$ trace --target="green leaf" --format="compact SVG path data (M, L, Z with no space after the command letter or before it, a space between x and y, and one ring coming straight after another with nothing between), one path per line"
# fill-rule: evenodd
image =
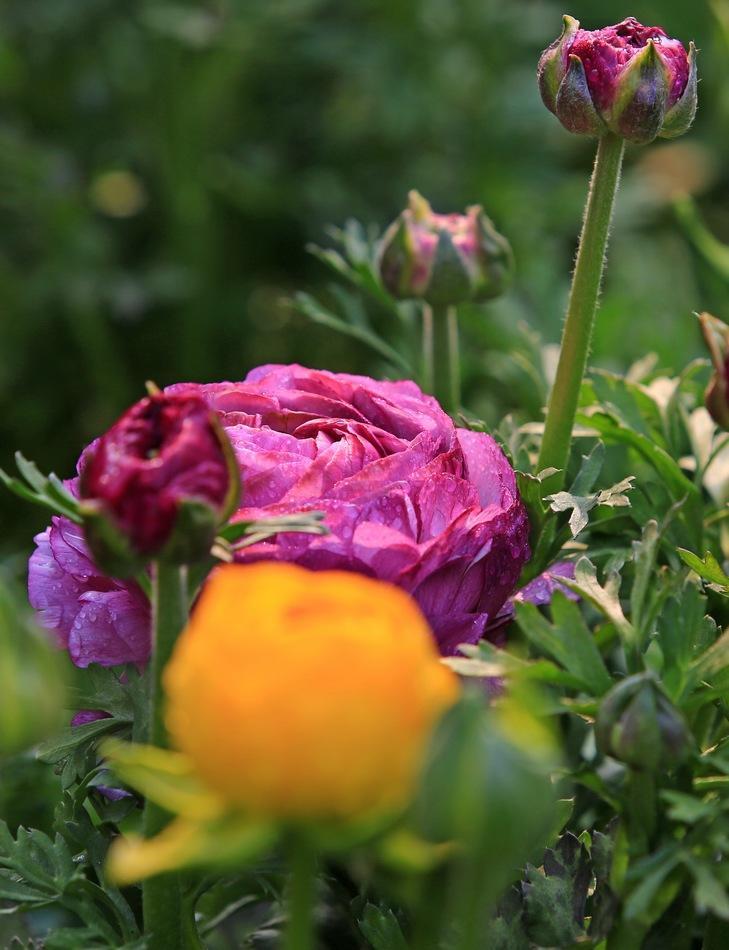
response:
M310 295L303 292L295 294L294 303L295 308L314 323L324 326L351 337L368 346L393 365L408 375L412 375L412 368L409 362L394 348L371 330L347 322L326 308Z
M534 605L529 603L515 603L517 623L527 639L540 651L553 658L581 683L584 688L593 695L600 696L610 688L612 682L591 632L585 623L578 606L558 590L553 597L551 608L553 624L549 623Z
M624 444L634 449L652 466L671 495L674 502L685 498L686 502L681 513L682 520L687 536L700 545L703 508L699 489L682 471L677 462L659 445L644 434L625 425L609 413L597 409L589 413L581 413L578 417L580 422L593 428L609 443Z
M689 824L693 824L705 818L712 818L720 812L720 805L718 801L712 800L707 801L692 795L672 790L663 790L660 794L662 799L668 803L669 807L667 811L668 817L674 821Z
M579 690L582 685L582 681L571 675L552 662L544 659L526 661L504 650L500 650L488 641L481 641L477 644L463 644L459 648L465 656L447 657L442 661L460 675L478 678L502 677L562 686L570 689Z
M686 857L685 862L694 877L694 898L697 908L701 912L709 911L724 920L729 920L729 896L723 882L716 875L713 867L703 861L697 860L691 857Z
M47 477L43 475L35 464L24 457L20 452L16 452L15 457L16 464L24 481L12 477L0 468L0 481L12 492L24 500L50 510L56 514L63 515L78 524L82 523L78 502L53 473Z
M399 923L392 909L379 907L369 902L365 907L362 917L358 922L359 929L373 950L408 950L408 945L403 934Z
M551 509L556 512L572 511L569 521L569 526L574 538L588 525L588 513L597 506L616 507L630 507L630 501L625 493L631 489L635 477L629 476L609 488L587 496L579 496L566 491L562 491L552 495L546 496L545 501L550 502Z
M639 883L630 893L624 905L624 917L630 921L638 921L651 924L664 907L666 901L670 902L675 896L675 886L666 886L666 880L680 862L681 854L675 846L670 846L631 867L631 875L637 877Z
M656 559L659 537L658 523L652 519L644 527L641 540L633 542L633 559L635 566L635 574L630 598L631 616L631 622L641 635L645 632L643 620L643 609L649 586L655 582L653 571Z
M630 381L626 377L603 370L593 370L591 377L592 386L598 403L615 415L628 427L654 441L662 435L662 421L659 407L649 391L639 383Z
M605 447L603 443L598 441L587 456L583 456L580 468L569 490L574 495L583 496L591 493L602 470L605 456Z
M71 754L78 748L111 732L115 732L128 727L128 724L111 717L76 726L70 726L63 730L57 735L39 745L37 749L37 755L43 761L53 764L60 762Z
M559 839L555 847L545 851L541 870L527 866L524 890L528 932L531 939L541 947L566 947L575 942L584 932L585 903L592 874L589 866L588 853L583 844L570 832Z
M575 576L573 581L565 577L562 582L569 588L592 603L613 625L623 640L632 646L636 645L637 638L635 630L632 625L626 618L623 612L619 597L620 577L616 571L609 572L605 586L601 585L597 579L596 568L588 558L582 557L578 561L575 567Z
M726 631L721 637L690 665L688 672L685 693L687 693L704 682L715 690L729 688L729 631Z
M685 564L705 580L729 592L729 577L721 567L719 563L711 552L707 551L702 559L697 555L683 548L678 548L677 552Z
M83 877L82 871L74 861L64 840L59 836L52 840L40 830L19 828L15 839L10 833L6 823L0 819L0 898L15 901L21 905L40 905L60 900L71 885Z
M686 672L693 661L697 659L716 638L705 626L706 600L697 584L687 581L665 603L657 619L657 641L664 656L664 668L662 677L669 693L674 699L678 699L684 689Z
M76 685L69 688L69 704L75 709L99 709L110 713L112 717L120 722L132 723L145 712L144 707L147 700L147 673L141 674L137 667L132 664L113 668L103 667L97 664L92 664L84 670L84 676L78 680Z

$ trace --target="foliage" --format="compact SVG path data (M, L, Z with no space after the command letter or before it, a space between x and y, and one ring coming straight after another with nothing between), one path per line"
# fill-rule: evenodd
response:
M545 395L520 353L518 324L526 321L550 342L557 341L591 149L587 142L564 134L542 107L534 83L535 60L565 9L552 2L480 0L379 0L360 9L326 0L194 4L139 0L123 8L109 0L9 0L3 5L0 80L4 117L0 134L0 268L3 288L0 465L7 470L15 446L46 469L69 474L81 448L142 394L144 380L240 378L250 365L280 360L376 374L389 363L354 341L308 325L286 302L298 287L333 305L326 270L303 247L324 242L324 226L356 216L381 225L393 219L415 186L443 211L480 201L514 247L519 272L516 287L484 320L478 307L463 317L474 345L463 349L467 405L491 424L514 409L536 419ZM674 370L701 345L688 314L699 304L721 316L727 309L727 281L695 229L677 235L670 204L677 193L692 195L699 222L715 240L727 242L727 60L724 43L725 0L689 7L675 0L643 0L634 11L646 21L663 23L672 35L694 37L700 50L701 105L691 140L629 155L594 353L599 364L619 368L651 349ZM31 531L44 523L2 497L3 552L28 549ZM627 12L619 3L575 0L568 11L588 25L619 18Z
M478 686L441 725L414 807L396 825L335 840L322 831L317 914L322 947L387 950L410 946L522 948L724 946L729 938L729 638L729 446L702 406L708 371L689 312L698 302L720 313L727 303L726 121L727 3L692 10L671 0L640 10L702 47L702 103L694 145L669 144L629 158L595 344L595 366L584 383L565 491L551 490L552 471L535 471L550 378L569 263L590 148L557 132L534 96L533 61L559 10L526 2L377 2L367 13L324 0L197 6L141 0L123 12L108 0L11 0L1 16L0 93L9 110L0 130L3 234L0 261L9 317L0 328L3 441L39 452L40 466L68 472L79 447L139 393L141 379L242 377L245 367L279 358L398 377L421 374L419 305L391 299L376 280L376 229L349 216L390 220L414 184L442 210L480 200L515 247L519 273L515 290L498 304L461 308L466 425L496 433L514 465L530 519L532 556L520 583L532 582L560 561L573 565L546 607L516 597L513 624L447 662ZM181 814L210 803L169 754L120 743L147 734L148 672L92 667L75 677L67 704L107 715L61 731L27 755L0 762L0 939L29 946L145 949L139 888L110 882L105 861L113 838L140 832L142 794ZM285 921L287 830L195 814L195 840L174 838L158 867L183 867L181 897L206 946L275 947ZM280 530L324 532L319 515L227 526L190 584L195 594L213 563ZM46 510L80 520L77 503L60 481L18 454L19 479L0 471L10 492ZM4 492L4 544L9 552L28 543L28 515ZM659 700L637 719L618 695L633 682L648 683ZM584 20L610 17L604 5L585 0L570 11ZM326 220L346 221L321 244ZM659 754L642 756L646 741L665 743Z

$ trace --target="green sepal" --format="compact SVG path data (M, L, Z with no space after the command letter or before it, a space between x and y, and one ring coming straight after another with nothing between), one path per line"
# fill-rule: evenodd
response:
M135 576L145 568L150 559L135 551L126 536L117 525L113 515L108 512L101 501L91 499L83 501L79 504L79 512L82 518L84 537L95 562L100 569L109 576L122 579Z
M597 746L601 752L640 770L656 771L677 766L685 760L692 750L694 743L683 715L670 701L652 672L646 671L626 678L611 689L602 701L596 718L595 735Z
M631 61L622 72L618 81L615 99L610 109L608 125L614 133L636 144L647 144L654 140L663 126L670 87L670 73L654 42L650 39L645 47Z
M568 68L560 85L556 100L556 114L563 126L572 133L599 136L606 132L606 126L594 106L588 85L583 63L577 55L570 55Z
M472 291L472 280L464 261L448 232L442 229L439 234L428 285L422 297L433 306L452 306L470 299Z
M476 230L479 248L481 252L478 271L474 276L475 284L471 299L476 302L481 302L495 298L503 294L513 280L515 265L513 252L507 239L497 231L489 217L479 208L476 217Z
M199 499L189 498L181 501L178 506L172 530L162 549L154 556L156 560L170 564L191 564L206 558L209 554L214 541L219 523L219 513L206 502Z
M406 221L402 215L386 231L381 241L378 265L378 269L386 290L398 299L406 299L415 296L411 286L411 276L413 268L413 244Z
M580 25L579 21L566 14L563 18L563 31L560 37L549 46L542 55L538 68L538 82L541 96L545 105L552 113L557 114L556 104L559 88L566 74L566 52L570 47Z
M218 524L224 524L239 507L242 499L243 491L240 468L232 445L217 414L211 411L210 416L210 422L223 453L229 478L229 487L220 513L218 517Z
M279 835L277 827L272 823L256 820L243 815L230 814L213 821L195 821L184 818L175 818L155 837L144 839L136 835L118 836L110 850L106 866L107 877L121 886L161 874L192 869L211 869L219 872L236 871L259 858L274 847Z
M695 45L692 41L689 48L689 74L685 88L680 98L667 113L664 119L663 125L659 133L660 137L669 139L677 137L686 132L693 122L697 109L697 51Z
M101 747L101 753L110 763L116 776L130 787L170 813L192 821L211 821L220 818L226 810L222 802L200 782L194 773L189 759L181 753L152 746L126 742L109 738ZM102 725L108 720L101 720Z

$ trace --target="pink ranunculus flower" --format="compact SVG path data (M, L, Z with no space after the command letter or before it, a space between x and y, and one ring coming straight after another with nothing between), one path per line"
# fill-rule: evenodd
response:
M80 527L64 517L54 517L49 527L35 538L36 548L29 562L29 598L43 625L53 633L59 645L68 650L72 662L82 668L94 663L107 666L146 662L150 652L150 610L148 598L136 583L113 580L101 572L93 562ZM66 484L75 493L77 479Z
M414 595L433 628L443 654L452 653L460 643L477 641L514 589L522 567L529 556L527 515L516 486L515 474L496 442L489 435L456 428L434 399L423 394L413 382L380 382L364 377L312 370L296 366L260 366L241 383L179 384L166 390L172 393L199 392L219 416L238 459L243 481L243 503L233 520L247 520L313 510L323 511L330 534L323 536L287 533L239 552L239 560L277 559L297 562L309 568L348 568L395 583ZM31 560L30 600L53 605L55 628L61 641L77 618L83 585L65 584L65 566L57 562L41 576L38 551ZM128 660L121 640L116 640L113 663Z
M415 597L433 627L442 652L451 653L460 642L476 642L514 588L522 567L529 555L527 515L517 490L514 472L496 442L489 435L456 428L434 399L423 394L413 382L380 382L364 377L277 365L255 368L243 383L220 383L200 387L200 391L218 413L242 468L244 504L235 519L250 519L313 510L324 510L330 534L322 537L289 533L242 551L241 560L275 559L293 561L312 568L346 568L396 583Z

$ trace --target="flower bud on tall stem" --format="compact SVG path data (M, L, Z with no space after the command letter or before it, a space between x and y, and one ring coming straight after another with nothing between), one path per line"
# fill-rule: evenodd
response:
M544 103L570 132L595 136L599 139L570 294L556 377L552 388L537 469L556 468L559 472L545 482L545 490L555 492L564 484L581 383L586 368L603 271L614 202L620 176L625 140L644 145L659 136L671 138L686 132L695 116L697 81L694 44L687 53L680 41L670 38L660 27L645 27L633 18L600 30L588 31L580 28L580 23L567 15L562 35L541 55L537 78Z
M423 301L422 351L423 355L423 387L434 394L448 411L455 413L460 407L460 370L456 305L466 302L482 302L503 294L513 275L513 256L508 242L497 231L480 206L469 207L465 214L439 214L434 212L426 199L413 190L409 196L409 205L384 234L379 253L379 270L383 286L398 299L416 298Z

